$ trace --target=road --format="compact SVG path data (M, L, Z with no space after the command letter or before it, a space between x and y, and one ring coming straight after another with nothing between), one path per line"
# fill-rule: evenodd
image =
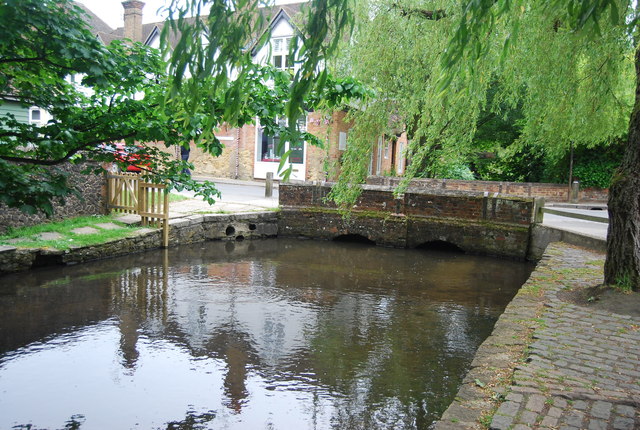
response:
M584 220L547 213L544 213L543 225L559 229L581 234L588 236L602 239L606 239L608 226L607 222L597 222L588 220ZM582 209L561 207L550 205L549 209L570 214L583 215L599 218L602 221L608 220L608 214L606 210L586 210Z
M177 217L185 213L194 212L218 211L233 212L252 211L276 208L278 205L278 189L275 185L273 192L273 196L269 198L265 197L265 184L260 182L221 180L206 178L215 184L217 188L221 193L221 198L217 199L215 205L211 206L204 202L201 198L195 197L195 193L190 191L172 192L174 193L196 199L184 202L179 202L172 204L172 211ZM194 178L200 180L205 178Z
M231 184L219 182L215 185L222 194L220 201L225 202L248 203L253 201L266 199L265 196L265 187L264 183ZM272 199L278 200L278 189L274 187Z

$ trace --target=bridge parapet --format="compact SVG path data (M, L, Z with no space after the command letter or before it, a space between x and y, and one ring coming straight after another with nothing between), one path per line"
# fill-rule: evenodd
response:
M279 227L279 236L319 238L332 240L344 235L359 235L383 246L414 248L425 244L447 242L467 252L496 255L523 259L527 257L531 226L534 220L535 206L534 199L494 195L479 192L418 190L395 195L392 188L381 186L363 185L363 191L348 217L343 217L336 205L327 199L333 183L297 183L280 185L279 194L281 209Z
M391 188L382 186L364 185L362 193L353 208L353 212L378 212L382 214L417 217L449 218L473 221L486 221L529 226L533 221L535 203L533 198L523 198L474 192L452 191L412 191L396 196ZM280 184L280 206L287 208L312 208L337 209L334 203L326 199L332 187L331 183L314 184L309 182L298 184Z

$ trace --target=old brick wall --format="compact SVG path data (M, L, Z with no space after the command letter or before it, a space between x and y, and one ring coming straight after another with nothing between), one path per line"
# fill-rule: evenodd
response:
M546 201L561 202L568 201L568 187L564 184L503 182L493 181L472 181L445 179L415 179L410 182L410 189L429 190L445 190L485 192L527 197L543 197ZM579 190L579 201L607 201L607 190L589 188ZM367 179L367 184L396 187L403 178L376 176L372 176Z
M191 145L190 161L194 164L194 174L233 179L254 180L254 166L256 159L256 125L246 125L240 129L223 127L216 133L224 147L220 157L214 157ZM340 111L329 114L324 114L317 112L310 113L307 122L307 130L316 136L324 143L324 147L318 147L308 144L305 153L306 170L305 179L310 180L324 180L337 178L339 171L339 161L343 151L338 150L339 132L347 132L352 125L344 121L347 112Z
M608 189L592 188L585 188L579 190L579 200L582 201L604 202L608 201Z
M311 113L308 118L307 127L308 132L316 136L322 140L324 144L323 148L316 147L308 145L306 160L307 166L306 179L311 181L326 180L334 180L339 176L340 170L340 160L344 150L339 150L339 137L341 132L348 133L353 124L344 120L348 113L344 111L333 112L331 115L325 115L318 112Z
M374 212L415 217L427 217L448 218L472 221L487 221L528 226L532 222L534 210L534 200L530 198L496 197L486 196L482 193L460 192L438 192L417 190L413 192L408 192L396 198L390 188L375 186L363 186L363 191L352 209L357 212ZM330 182L321 185L301 184L281 184L279 191L280 206L285 207L316 207L330 209L335 209L335 204L324 200L332 188Z
M106 206L106 182L103 175L83 175L79 173L84 167L77 165L65 164L61 168L66 171L71 172L69 180L71 185L79 191L80 197L73 195L66 198L64 205L54 204L54 215L50 220L42 213L31 215L23 213L19 209L9 208L5 205L0 203L0 233L6 232L10 228L29 226L53 220L60 220L71 217L79 216L104 214Z
M365 186L349 217L344 218L334 205L324 200L331 188L331 184L280 184L280 212L279 235L286 236L332 239L342 235L355 234L365 237L379 245L398 247L414 247L427 243L441 241L452 243L465 251L523 259L527 257L531 226L535 209L534 199L528 198L501 197L493 198L480 193L453 191L446 192L420 191L406 193L396 198L391 189L385 187Z

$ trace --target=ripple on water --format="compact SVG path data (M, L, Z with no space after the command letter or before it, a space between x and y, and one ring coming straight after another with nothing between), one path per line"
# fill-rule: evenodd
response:
M426 428L449 404L478 346L490 332L496 318L528 275L530 267L508 261L421 251L393 250L349 244L273 240L253 243L239 242L228 250L222 242L139 255L66 268L35 271L27 282L17 277L15 294L0 295L0 428L31 424L44 428L60 428L74 424L83 429L122 428L227 428L231 429L348 428Z

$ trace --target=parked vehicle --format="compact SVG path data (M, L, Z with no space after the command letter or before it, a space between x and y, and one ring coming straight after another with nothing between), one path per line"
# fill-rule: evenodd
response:
M109 145L105 144L102 147L105 151L113 154L117 168L122 171L138 173L144 169L148 169L150 167L150 163L146 161L149 158L147 154L140 154L139 151L142 147L142 145L135 145L134 147L128 146L121 142Z

